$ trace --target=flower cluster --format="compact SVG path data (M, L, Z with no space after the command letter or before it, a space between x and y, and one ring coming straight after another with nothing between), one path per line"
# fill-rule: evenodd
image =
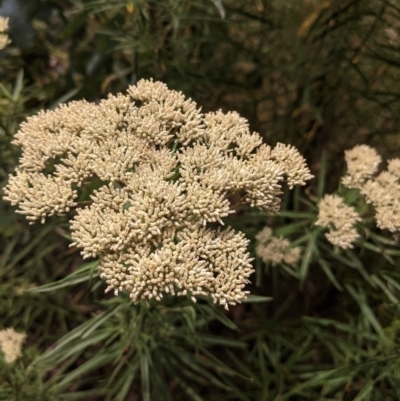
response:
M5 188L6 198L33 222L54 215L63 215L76 206L80 206L71 222L73 245L82 249L83 257L99 257L101 276L115 292L127 290L135 302L162 297L163 293L199 295L207 295L226 307L244 299L246 293L243 289L253 271L245 237L229 228L222 230L223 218L234 212L237 203L245 203L271 213L279 211L282 183L287 182L289 186L303 185L311 176L304 159L294 147L278 144L275 148L265 145L258 133L250 133L247 121L236 113L202 113L194 101L158 82L141 80L124 95L110 96L97 105L83 101L72 102L53 111L42 112L23 123L14 143L22 147L20 166ZM95 181L98 189L92 190Z
M345 151L345 158L347 166L347 174L342 179L342 184L349 188L361 188L367 180L375 174L381 162L381 157L375 150L367 145L359 145L349 150Z
M292 247L289 241L281 237L274 237L270 228L266 225L255 237L258 242L256 249L256 254L265 262L271 262L273 266L283 262L290 265L294 266L298 264L301 254L301 249L298 247Z
M360 191L366 196L367 202L372 204L376 210L375 217L377 222L377 226L381 229L386 229L394 233L400 231L400 216L399 212L400 208L400 159L396 158L388 161L388 166L387 171L382 171L375 179L367 181Z
M321 226L329 228L331 230L326 235L328 241L335 245L345 249L348 248L353 248L353 243L359 236L355 227L356 222L362 220L357 213L352 207L345 204L342 198L338 195L325 195L325 197L320 201L318 219L315 224Z
M19 357L21 356L21 352L22 346L26 338L26 333L20 333L16 332L13 328L9 328L0 331L0 348L3 354L4 354L4 358L7 363L11 363L15 361Z
M366 202L374 206L377 225L380 229L387 229L392 232L400 232L400 215L398 211L400 207L400 159L396 158L388 161L387 171L383 171L377 174L379 166L382 160L376 150L366 145L359 145L345 152L345 158L347 165L347 173L342 179L342 183L349 188L356 188L365 196ZM353 243L359 236L354 226L357 221L361 221L360 217L353 208L345 204L342 198L337 195L326 195L319 205L319 217L316 224L332 229L326 236L330 242L343 248L353 248Z
M366 196L366 201L374 206L377 225L380 229L387 229L392 232L400 232L400 216L398 212L400 205L400 159L397 158L389 160L387 170L383 171L376 175L379 165L382 160L376 150L366 145L360 145L345 153L348 170L348 174L343 179L343 184L351 188L358 188L362 194Z
M8 35L6 34L6 30L7 32L9 26L8 23L8 18L5 18L0 16L0 50L6 47L10 42Z

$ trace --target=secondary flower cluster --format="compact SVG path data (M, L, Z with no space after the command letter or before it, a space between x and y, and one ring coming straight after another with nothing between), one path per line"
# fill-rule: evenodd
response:
M353 243L359 236L355 227L356 222L362 220L357 213L352 207L345 204L342 198L338 195L332 194L334 195L326 195L319 204L319 213L317 222L315 224L320 226L327 227L331 230L326 235L328 241L335 245L345 249L348 248L353 248Z
M286 181L290 187L304 184L311 176L303 158L294 147L278 144L275 148L265 145L258 133L250 133L247 121L234 112L225 114L221 112L203 114L192 100L158 82L141 80L124 95L111 96L97 105L83 101L72 102L53 111L42 112L23 123L14 143L22 147L20 166L5 188L6 198L32 221L43 220L48 216L65 214L73 207L87 205L78 209L71 222L73 245L82 249L83 257L99 257L101 276L115 292L127 290L135 302L162 297L163 293L199 295L208 295L225 307L245 299L244 287L253 270L245 236L229 228L222 230L223 218L234 212L237 203L245 203L268 212L278 212L282 185Z
M301 255L301 249L298 247L292 247L289 241L281 237L277 237L273 236L271 228L266 225L255 237L258 242L256 249L257 255L265 262L270 262L274 265L284 263L294 266L298 263Z
M386 229L394 233L400 231L400 217L399 213L400 205L400 159L396 158L388 161L387 170L380 173L373 179L369 180L360 188L361 192L366 196L367 202L372 204L375 209L375 217L377 222L377 226L381 229Z
M347 165L347 173L342 179L342 183L349 188L356 188L365 196L366 202L374 206L377 225L380 229L387 229L392 232L400 232L400 216L398 212L400 205L400 159L396 158L388 161L387 171L382 171L377 176L378 168L382 160L376 150L366 145L359 145L345 152L345 158ZM361 221L361 218L353 208L345 204L342 198L337 195L326 195L319 204L319 215L316 224L332 229L326 236L330 242L343 248L352 248L354 242L359 236L355 227L356 222Z
M22 352L21 353L22 345L26 338L26 333L20 333L16 332L13 328L9 328L0 331L0 348L4 356L4 360L8 363L14 362L17 358L21 356Z
M8 29L8 18L5 18L0 16L0 50L7 46L10 42L8 35L6 33Z

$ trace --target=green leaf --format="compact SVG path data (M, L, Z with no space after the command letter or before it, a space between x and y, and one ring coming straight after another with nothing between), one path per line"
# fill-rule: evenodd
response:
M314 255L316 248L315 244L317 240L320 231L318 230L314 230L316 231L312 231L309 235L309 239L308 244L305 251L303 255L302 262L300 268L299 274L300 280L300 286L302 287L307 277L309 267Z
M382 280L377 276L373 274L372 276L371 274L371 279L376 285L382 289L382 290L386 295L392 303L397 304L399 301L397 297L392 294L392 293Z
M363 388L357 395L354 399L354 401L363 401L367 400L367 401L371 400L371 394L374 388L374 382L371 380L369 380L364 386Z
M389 272L387 273L381 272L381 276L400 292L400 282L391 277L389 274L393 274L393 272Z
M293 211L289 211L281 210L283 211L279 211L279 216L294 219L298 219L313 220L311 221L316 220L316 215L313 213L301 212Z
M50 292L59 290L63 288L71 286L84 282L89 282L92 276L98 276L98 273L94 273L100 261L92 261L81 266L76 270L72 273L66 277L56 282L47 284L27 290L27 292L38 293Z
M362 262L361 261L355 254L352 250L348 249L347 248L345 252L351 262L352 263L354 268L358 270L365 280L369 283L374 286L373 282L372 284L370 278L370 277L368 273L365 269Z
M126 364L125 370L119 374L121 378L118 382L122 384L121 385L117 394L117 399L121 400L125 400L136 376L139 367L140 359L136 357L134 360ZM113 383L109 384L110 388Z
M350 324L343 323L332 319L328 319L316 317L305 316L301 318L306 322L327 327L331 326L337 330L354 335L359 336L365 339L369 340L378 341L379 337L375 334L365 331L360 330Z
M140 366L142 390L142 397L143 401L151 401L150 386L149 363L150 365L149 357L146 352L143 352L140 356Z
M210 335L202 334L201 336L201 340L204 344L215 345L223 346L227 347L243 349L246 349L247 347L246 343L243 342L238 340L226 338L219 336Z
M211 315L212 316L219 321L224 325L229 328L236 331L240 329L226 316L215 306L205 305L204 307Z
M87 331L91 331L91 337L89 338L89 342L98 335L93 333L93 327L96 328L99 326L99 322L103 323L108 318L119 311L119 310L123 305L121 304L106 311L100 313L93 318L85 322L65 335L56 343L55 347L49 349L36 359L36 363L41 364L50 364L55 362L64 356L67 351L72 347L74 343L79 343L80 339ZM104 334L104 338L110 336L110 332L104 331L100 333L101 338Z
M357 292L354 287L349 284L345 284L345 287L349 293L355 300L358 304L363 314L371 325L376 331L379 335L381 339L383 339L387 344L388 340L381 325L373 312L369 306L366 299L365 294L361 292Z
M251 294L247 296L247 298L241 303L253 303L266 302L270 302L274 299L272 297L268 297L256 295L251 295Z
M27 255L41 243L43 242L45 236L46 237L54 228L54 226L49 224L49 225L43 227L40 231L38 235L30 241L28 245L24 247L17 253L15 255L8 265L7 263L6 268L10 269L14 267L17 263Z
M94 355L94 356L74 370L66 375L61 381L54 386L54 389L58 392L62 390L67 386L77 379L93 370L99 369L101 367L113 361L114 355Z
M81 87L77 87L70 90L66 93L61 96L52 103L49 108L51 109L55 109L57 107L61 104L67 102L73 98L73 97L79 93L82 88Z
M340 285L330 267L328 263L328 262L323 259L319 259L318 262L325 273L329 279L332 283L338 290L343 291L343 287Z
M12 97L14 102L15 102L20 98L22 90L23 90L23 83L24 73L23 69L20 69L18 72L15 83Z
M324 195L325 191L326 171L326 154L324 151L321 158L319 172L318 176L318 180L317 193L318 199L322 199Z

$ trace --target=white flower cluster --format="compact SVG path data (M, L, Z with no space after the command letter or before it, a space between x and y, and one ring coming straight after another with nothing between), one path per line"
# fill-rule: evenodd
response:
M345 151L345 158L347 166L347 174L342 179L342 184L349 188L361 188L367 180L371 178L377 171L382 159L375 149L372 148L367 145L359 145L349 150Z
M400 204L400 159L397 158L389 160L387 170L376 174L379 166L382 160L376 150L366 145L359 145L346 152L346 160L348 169L348 173L343 179L343 184L351 188L358 188L362 194L366 196L366 201L374 206L377 225L380 229L387 229L392 232L400 232L400 216L399 212Z
M21 356L22 352L21 353L22 345L26 338L26 333L20 333L16 332L13 328L7 328L9 329L4 329L0 331L0 348L4 356L5 361L8 363L14 362L17 358Z
M387 229L392 232L400 232L400 159L396 158L388 161L387 171L383 171L377 174L379 165L382 160L376 150L366 145L359 145L345 152L345 158L347 165L347 173L342 179L342 183L349 188L356 188L365 196L366 202L372 204L375 209L375 218L379 229ZM354 226L357 221L361 221L361 218L352 207L346 205L341 197L337 195L326 195L319 204L319 217L316 224L332 229L326 236L330 242L343 248L352 248L354 242L359 236Z
M158 82L142 80L125 95L110 96L97 105L83 101L73 102L30 118L22 125L14 143L22 147L22 155L16 175L11 176L5 190L6 198L31 220L43 220L48 216L65 214L73 207L83 205L76 201L86 193L90 195L90 205L78 209L71 223L73 243L81 249L84 257L99 257L101 276L115 292L127 290L135 302L152 298L160 299L165 291L174 294L207 295L226 307L246 298L244 288L252 271L251 259L247 251L248 239L229 228L222 231L223 218L234 212L234 199L271 213L279 211L281 184L303 185L311 176L304 159L295 148L279 144L274 148L264 145L258 133L250 133L248 123L236 113L202 113L194 101ZM95 181L99 183L96 190L91 190Z
M301 249L298 247L293 247L287 239L273 236L271 228L266 225L255 237L258 242L256 249L256 254L265 262L270 262L274 265L285 263L294 266L298 264L301 256Z
M381 229L386 229L394 233L400 231L400 159L396 158L388 161L388 166L387 171L383 171L373 179L367 181L361 189L361 191L366 197L367 201L373 205L376 211L375 216L377 222L377 226Z
M6 33L9 27L9 22L8 18L5 18L0 16L0 50L7 46L10 42L10 40L7 34Z
M318 219L315 224L321 226L329 228L331 230L326 235L328 241L335 245L345 249L348 248L353 248L353 243L359 236L355 227L356 222L361 221L360 217L352 207L345 204L342 198L338 195L332 194L334 195L327 195L320 201Z

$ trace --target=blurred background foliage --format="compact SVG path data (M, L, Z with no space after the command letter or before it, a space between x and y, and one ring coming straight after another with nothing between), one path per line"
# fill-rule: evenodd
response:
M400 400L400 279L398 239L376 230L372 224L363 225L363 239L356 249L342 252L329 245L320 229L313 226L317 213L316 204L323 194L335 191L344 168L343 151L363 142L375 147L386 158L399 156L400 102L400 3L396 0L0 0L0 15L9 17L11 44L0 52L0 179L3 185L18 160L18 150L9 143L25 117L67 101L81 99L96 101L122 91L142 78L155 78L193 98L206 111L237 110L271 146L278 141L295 145L307 159L315 178L304 191L286 192L281 216L272 218L246 208L226 221L253 239L250 250L254 256L254 236L267 224L302 248L303 258L298 267L266 265L256 257L251 302L231 308L227 315L204 300L195 305L185 299L164 301L161 305L132 307L126 299L103 294L104 286L97 278L93 264L83 264L77 250L69 248L68 223L61 218L51 219L44 225L31 226L7 204L0 200L0 328L12 326L28 333L25 355L12 366L0 361L0 400L180 400L351 401ZM341 193L357 207L364 207L356 197L342 188ZM261 297L274 297L270 303Z

